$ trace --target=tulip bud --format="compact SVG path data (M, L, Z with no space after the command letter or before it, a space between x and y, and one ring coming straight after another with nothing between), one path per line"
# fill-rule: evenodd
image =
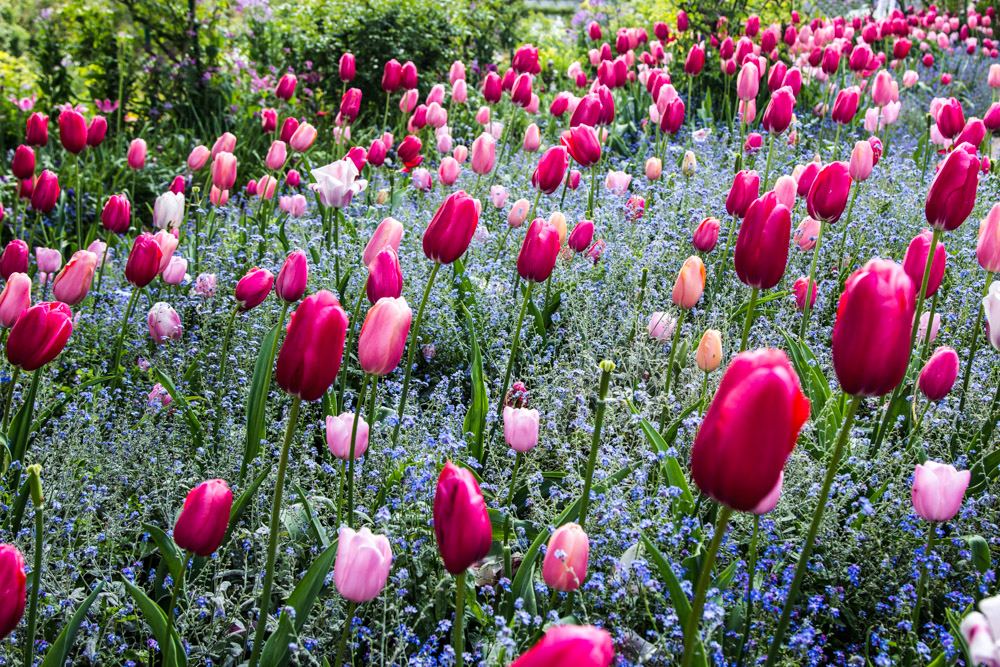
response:
M308 401L319 400L335 379L340 368L348 323L347 315L334 295L325 289L303 299L291 317L285 338L278 356L275 378L280 387L290 394Z
M349 461L351 457L351 441L354 437L354 458L358 459L366 453L369 442L370 426L359 414L357 418L357 430L354 429L355 413L345 412L337 416L326 416L326 442L331 455L341 460Z
M448 196L438 209L424 232L422 243L424 253L430 260L445 264L450 264L463 255L468 247L475 232L479 217L479 201L471 197L463 191L460 190Z
M140 170L144 168L147 156L147 146L145 140L139 138L131 140L127 153L127 165L133 170Z
M86 121L82 114L72 109L66 109L59 114L58 121L60 136L60 141L65 150L73 154L79 154L86 148L88 130Z
M278 98L286 101L291 99L294 95L297 84L297 77L291 73L284 73L279 80L275 90L275 94Z
M20 180L30 179L33 177L36 164L35 154L33 149L29 146L23 144L18 146L14 153L11 163L11 170L13 175Z
M692 241L693 246L699 251L707 253L712 251L717 243L720 231L720 222L717 218L709 217L702 220L696 228L693 234Z
M760 179L757 173L751 170L744 170L736 173L726 200L726 210L731 215L742 218L746 213L752 202L756 200L759 193Z
M8 277L0 294L0 327L7 329L11 328L21 316L30 306L32 283L30 277L23 273L13 273Z
M254 308L264 301L270 292L274 283L274 277L272 273L265 269L254 267L249 270L238 282L235 289L234 297L238 304L241 311L245 312Z
M226 482L221 479L211 479L200 484L189 491L174 527L173 536L174 540L181 549L203 557L211 556L221 545L228 527L233 501L233 495Z
M960 509L964 495L971 479L970 470L959 471L951 465L941 464L930 460L915 466L911 495L913 507L918 516L927 521L939 522L952 520Z
M470 566L488 555L492 542L492 528L488 511L478 484L471 472L447 461L438 478L433 507L433 522L437 545L446 569L453 574L461 574Z
M337 553L334 569L334 582L338 591L345 599L358 604L375 599L385 587L392 563L392 553L388 539L382 535L373 535L366 526L356 532L351 527L341 526L339 533Z
M505 442L515 451L521 453L527 452L534 448L538 442L539 423L540 417L538 410L521 407L514 407L509 405L504 407L503 414L503 425Z
M904 270L911 280L914 290L919 290L922 284L933 234L930 230L924 230L912 239L904 256L903 265ZM946 268L947 255L945 247L940 241L936 246L925 292L925 297L930 297L934 295L942 283Z
M532 177L532 184L545 194L551 194L563 184L569 164L569 157L567 149L563 146L553 146L546 151L540 159Z
M384 297L396 298L401 296L403 285L403 277L397 254L391 245L385 245L368 265L369 276L366 286L366 293L370 303L374 304Z
M42 302L23 311L10 330L6 345L6 354L8 362L28 372L34 371L52 361L63 349L73 330L72 312L66 304L58 302Z
M660 342L665 342L670 340L676 326L676 319L664 312L660 311L655 311L651 316L647 326L647 330L648 334L651 338Z
M809 215L819 221L832 223L838 221L846 206L851 184L851 174L847 164L840 162L833 162L823 167L817 173L806 196Z
M994 273L1000 272L1000 204L996 204L981 222L979 227L976 252L978 262L987 272Z
M674 283L672 294L672 300L675 305L684 309L692 309L700 299L704 291L706 272L705 266L700 257L696 256L690 256L684 262Z
M26 243L20 239L13 239L5 247L3 252L0 256L0 274L6 281L13 273L27 273L29 262L29 249Z
M56 174L46 169L41 172L35 181L33 190L30 197L31 205L33 209L42 213L50 213L55 207L60 195L61 191L60 185Z
M217 154L214 159L212 165L212 181L214 186L220 190L224 191L230 189L234 186L237 174L237 158L231 153L223 151Z
M544 282L551 274L556 262L560 248L560 238L558 230L550 223L544 219L538 218L533 221L529 227L518 256L517 265L518 274L524 279L536 282Z
M308 273L308 259L302 250L296 249L288 255L278 275L274 286L276 294L280 298L288 303L293 303L301 299L307 289Z
M810 279L806 276L801 276L793 283L793 293L797 310L804 311L808 292L809 302L809 308L812 309L815 305L817 294L817 287L815 281Z
M151 234L143 233L135 238L125 268L126 279L135 286L141 288L146 286L159 274L163 253L160 246Z
M659 158L651 157L645 161L645 174L648 180L653 181L657 180L661 177L662 171L662 162Z
M166 267L161 274L161 277L166 284L176 286L182 284L187 273L188 261L179 255L173 255Z
M849 172L851 179L858 183L868 179L871 173L874 165L874 153L871 144L867 141L857 141L851 155L849 166Z
M712 372L718 368L722 360L722 349L721 332L714 329L707 329L700 340L695 356L696 364L700 370L706 373Z
M170 305L164 302L156 302L147 315L147 323L150 335L156 344L161 344L169 340L178 340L182 335L183 329L179 315Z
M589 247L593 239L595 229L593 221L587 220L583 220L577 223L569 237L568 242L568 246L576 252L585 252Z
M959 357L953 348L946 346L942 346L937 348L925 364L918 377L918 386L921 392L932 402L941 401L951 390L957 377L959 369Z
M370 375L383 376L389 374L399 365L406 343L412 319L412 312L405 299L401 297L393 298L385 297L378 300L368 312L360 332L358 342L358 358L360 367Z

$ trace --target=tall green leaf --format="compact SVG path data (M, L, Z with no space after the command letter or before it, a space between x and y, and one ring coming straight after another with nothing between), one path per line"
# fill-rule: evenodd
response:
M468 308L462 303L461 307L468 332L470 351L470 373L471 395L468 408L463 425L463 433L471 434L470 443L470 453L481 463L485 460L484 441L486 417L489 409L486 384L484 378L482 354L476 333L474 320Z
M681 627L685 628L691 613L691 606L679 580L667 560L648 536L644 532L641 536L642 544L648 553L653 564L663 579L671 601L677 614ZM707 661L705 651L700 638L696 638L695 653L695 660L698 665L707 666Z
M104 585L104 581L99 581L88 597L81 603L48 650L42 663L42 667L63 667L67 660L77 632L89 609L100 593Z
M156 545L165 563L172 578L176 581L183 577L185 565L184 558L174 541L161 529L155 525L143 523L142 528L145 532L149 533L151 538Z
M149 626L160 648L162 655L164 667L185 667L187 663L186 656L178 634L162 609L140 589L128 581L124 581L124 586Z
M36 397L42 369L37 369L33 374L28 391L20 408L15 415L8 428L7 436L11 454L11 462L22 461L27 450L29 437L32 431L32 421Z
M272 375L272 370L276 346L276 340L279 333L277 323L263 338L256 360L247 401L247 416L246 439L244 454L241 469L246 469L258 454L265 427L266 403L269 392Z
M176 387L172 379L157 367L152 367L151 371L156 380L165 388L175 403L179 406L188 425L195 443L195 447L200 449L204 444L204 431L198 418L187 399Z

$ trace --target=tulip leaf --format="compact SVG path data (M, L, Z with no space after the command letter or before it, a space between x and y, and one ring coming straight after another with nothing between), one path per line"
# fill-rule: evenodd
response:
M337 542L335 539L313 562L298 582L288 599L285 606L294 609L294 614L290 615L283 609L279 618L277 630L268 638L264 646L261 657L261 664L276 667L288 664L289 659L288 646L291 636L303 628L310 612L324 586L328 574L335 560L337 551Z
M270 388L277 337L279 333L277 324L263 337L254 368L247 404L247 419L245 448L241 468L246 469L258 454L265 430L266 403Z
M271 471L270 467L265 467L253 481L236 499L231 509L226 535L223 541L223 545L227 542L250 502L256 495L259 488Z
M184 557L174 541L161 529L155 525L144 523L142 526L143 531L147 532L157 547L165 563L172 578L176 581L183 577L185 566Z
M66 388L64 396L41 412L32 424L31 431L36 431L57 412L65 406L83 389L91 386L98 385L116 378L116 374L94 378L73 386Z
M485 460L484 441L486 417L489 408L488 403L487 390L484 378L482 354L476 333L474 320L468 308L463 303L459 305L463 313L468 331L470 349L469 358L471 393L468 409L463 424L463 432L471 435L469 442L470 453L481 463Z
M984 574L991 568L991 555L988 543L983 537L977 534L968 536L964 538L968 545L972 555L972 562L974 566L979 573Z
M186 657L178 634L161 607L152 600L140 589L128 581L124 581L124 586L149 626L161 650L164 667L183 667L187 664Z
M29 484L29 480L25 478L9 511L5 522L9 531L13 535L18 535L21 529L23 516L30 493Z
M88 596L77 608L75 612L46 653L42 667L62 667L66 662L76 634L80 626L85 619L88 611L102 590L105 582L99 580L94 589Z
M654 543L646 534L642 532L641 537L642 543L647 551L653 564L663 579L669 596L677 615L679 623L685 629L691 613L691 606L680 581L667 560ZM703 666L707 665L704 648L699 638L696 638L695 653L696 663Z
M685 409L675 422L669 426L666 432L666 437L670 440L665 439L647 419L643 418L638 422L647 440L661 459L661 469L671 486L680 489L680 508L685 515L691 515L695 507L694 498L684 472L676 458L668 453L676 437L681 421L697 407L697 402ZM639 410L631 401L627 401L630 409L634 414L639 415Z
M42 369L38 369L33 374L28 391L20 408L15 415L8 429L7 436L11 454L11 462L22 461L26 452L31 431L34 408L40 378Z
M540 530L523 556L521 563L516 572L511 587L512 600L520 599L526 599L528 589L532 584L532 575L535 563L542 545L549 537L551 533L546 529ZM640 461L623 468L614 473L601 482L593 485L591 493L598 493L606 491L636 470L642 462ZM582 495L577 498L558 515L551 525L557 527L574 520L577 516L582 499Z
M191 406L186 396L179 392L172 379L156 366L150 369L154 377L167 391L173 400L181 409L195 443L195 448L201 448L204 444L204 431L198 418Z
M321 547L325 548L330 544L325 530L322 525L318 520L306 493L304 492L298 483L293 483L293 488L300 500L314 538Z
M375 515L385 502L390 489L401 481L406 471L413 463L413 458L408 458L398 463L389 475L384 478L384 482L377 495L374 503L372 513Z
M815 356L806 344L799 341L797 337L782 329L778 329L785 340L791 360L804 390L811 402L811 411L813 416L818 415L831 395L830 386Z

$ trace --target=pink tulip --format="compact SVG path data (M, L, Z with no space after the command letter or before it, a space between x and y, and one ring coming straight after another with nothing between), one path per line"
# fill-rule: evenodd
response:
M815 305L817 294L817 287L815 281L810 281L807 276L801 276L793 283L793 292L797 309L801 311L804 310L806 302L807 288L809 289L809 305L811 310Z
M508 406L503 407L503 427L505 441L515 452L524 453L534 448L538 442L539 423L540 417L538 410L521 407Z
M157 302L150 310L147 317L147 323L150 335L156 344L160 344L168 340L176 340L180 338L183 332L180 316L169 304L162 302Z
M676 319L664 312L660 311L655 311L651 316L647 326L647 330L648 334L651 338L660 342L666 342L670 340L676 326Z
M173 255L161 275L164 282L169 285L180 285L183 281L186 275L188 263L186 259L177 255Z
M874 165L874 153L871 145L867 140L857 141L851 154L849 165L849 172L851 179L858 183L868 179L871 173Z
M241 310L245 312L254 308L264 301L272 289L274 282L274 276L269 270L253 267L238 281L235 290L234 297Z
M956 380L959 369L959 357L953 348L946 346L942 346L936 349L925 364L918 377L918 386L920 390L930 401L935 402L944 398L951 390Z
M490 173L494 166L496 159L496 143L491 135L486 133L481 133L473 143L471 152L472 158L471 166L473 171L478 175L482 175Z
M567 592L579 589L587 575L589 552L589 539L583 529L576 523L569 523L561 526L554 531L549 541L542 567L542 575L546 585L555 590Z
M412 312L405 299L401 297L395 298L383 297L367 313L358 338L358 356L359 364L366 374L383 376L392 372L399 364L404 350L412 319Z
M525 221L531 207L531 203L526 199L518 199L513 205L508 214L508 225L512 228L519 228Z
M80 250L75 253L60 273L56 276L52 286L53 296L58 300L70 306L76 305L84 299L89 291L98 260L95 254L87 250Z
M7 329L12 328L22 314L30 307L32 283L30 277L24 273L12 273L7 279L0 296L0 327Z
M552 627L546 631L544 637L512 663L510 667L609 667L614 659L614 649L611 635L605 630L590 626L562 625Z
M403 225L397 220L391 217L387 217L382 220L369 240L363 252L362 261L366 266L370 265L375 256L387 245L397 252L404 232Z
M385 587L392 563L392 552L388 539L382 535L373 535L366 526L356 532L351 527L341 526L339 533L337 553L334 569L334 583L339 593L346 599L355 603L362 603L375 599Z
M707 217L701 221L695 230L692 239L692 244L698 251L707 253L712 251L716 245L719 237L720 229L720 222L717 218L711 217Z
M370 425L361 417L357 416L357 430L354 432L355 413L345 412L337 416L330 415L326 417L326 442L331 455L343 461L350 460L352 433L354 438L354 458L358 459L366 453L369 443Z
M164 230L162 230L153 235L153 240L160 249L160 262L157 270L157 274L162 273L166 268L178 245L179 241L178 237L174 233Z
M994 273L1000 272L1000 204L995 204L985 218L981 221L978 234L976 253L980 266L989 272Z
M140 170L144 168L147 156L147 146L145 140L139 138L131 140L127 153L127 163L129 167L134 170Z
M305 253L301 249L296 249L287 256L274 284L275 291L279 298L288 303L295 303L305 294L308 280L308 260Z
M918 516L927 521L936 522L950 521L958 513L971 478L971 474L969 470L959 471L951 465L929 461L915 466L911 497L914 509Z
M385 245L368 265L369 276L366 286L366 293L370 303L374 304L384 297L396 298L401 296L403 285L403 276L397 253L391 245Z

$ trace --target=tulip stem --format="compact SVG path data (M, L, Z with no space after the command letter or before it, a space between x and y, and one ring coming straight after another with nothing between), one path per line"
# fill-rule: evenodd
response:
M455 576L456 586L456 607L455 620L453 626L453 648L455 655L455 663L456 667L462 667L464 664L464 644L465 640L464 631L464 613L466 590L466 572L464 571Z
M855 416L863 397L855 394L850 399L844 414L840 432L830 459L809 529L798 560L794 576L786 597L781 616L768 652L766 667L772 667L776 665L791 618L791 614L806 570L811 553L828 501L833 481L836 475Z
M183 565L181 574L173 584L169 605L167 609L167 617L173 627L174 623L174 610L177 604L177 601L180 596L184 583L184 578L187 570L188 564L192 556L190 552L184 552Z
M5 434L7 432L7 428L10 422L10 413L12 405L12 399L21 371L20 367L15 366L7 390L4 401L4 408L2 420L2 429Z
M684 649L681 667L690 667L693 661L695 652L695 645L699 638L699 627L713 568L720 545L733 510L725 506L720 505L712 539L703 557L703 563L696 586L688 618L684 630Z
M664 405L661 411L659 423L659 432L663 432L669 412L670 404L670 393L673 369L677 350L680 340L680 333L687 311L682 308L676 322L673 333L664 386Z
M225 381L228 362L228 352L236 317L240 311L240 307L238 304L232 311L227 321L221 350L219 379L220 387Z
M922 605L926 589L928 574L928 564L933 552L936 536L937 523L930 522L922 561L920 567L920 573L917 585L916 594L916 599L911 618L913 632L919 637L919 625Z
M837 262L835 268L838 273L842 271L842 267L850 223L856 198L860 189L860 183L855 183L853 187L852 193L850 198L839 245ZM823 223L821 223L821 230L822 232Z
M744 630L737 653L737 667L743 667L752 621L753 596L758 544L760 528L760 515L754 514L753 530L749 547L747 571L748 577L746 596L746 605Z
M587 214L586 219L593 220L594 201L596 189L597 177L597 163L591 166L590 172L591 178L591 185L588 200Z
M509 545L509 539L513 513L512 506L519 471L522 465L524 456L522 452L517 452L506 503L504 510L505 515L503 531L503 559L505 576L509 578L513 577L511 558L511 551Z
M806 287L806 295L803 307L803 312L799 335L800 342L804 344L809 321L812 313L812 302L818 289L818 285L815 285L815 273L824 230L826 223L820 222L816 241L810 266L810 270Z
M753 287L751 293L742 331L739 351L742 352L746 350L749 332L755 317L755 313L759 289L758 287Z
M734 214L732 217L732 224L728 233L722 255L717 265L717 276L714 282L708 300L714 299L716 293L722 286L728 263L731 248L736 231L740 223L740 218Z
M699 403L699 417L703 416L706 408L707 390L708 378L709 374L706 370L703 374L703 379Z
M38 600L40 589L43 557L44 531L43 502L38 502L35 506L34 516L35 520L35 539L32 570L32 587L29 608L27 631L25 637L24 660L23 664L32 665L33 661L35 638L37 622L37 614Z
M82 182L81 178L82 174L79 154L74 154L75 178L76 185L74 194L76 219L77 243L78 249L83 249L84 241L82 230L82 207L83 203Z
M499 395L496 416L498 424L502 418L502 414L506 396L509 387L514 366L519 348L521 331L533 288L535 283L528 280L525 289L522 304L512 335L511 349L505 373L503 384Z
M981 326L984 315L984 309L979 301L974 304L977 314L975 323L969 333L971 339L968 344L969 350L963 376L963 381L961 386L960 401L958 409L955 416L960 419L964 413L964 409L967 398L967 392L976 351L977 351L981 336ZM993 275L991 272L987 272L986 280L983 291L982 296L986 297ZM958 432L956 428L954 437L957 437ZM952 453L955 454L954 446L952 446Z
M397 422L394 427L392 438L392 447L397 443L407 399L417 343L425 310L434 281L441 264L435 262L428 277L415 320L411 329L407 352L405 373L397 413Z
M349 527L354 528L354 471L355 453L357 434L360 417L364 406L364 401L369 381L372 377L367 374L364 377L356 400L349 452L348 467L347 494L347 523Z
M768 149L765 165L764 179L761 184L766 192L768 188L769 178L771 169L774 141L774 133L769 132Z
M334 667L340 667L343 663L343 658L345 651L347 642L350 632L354 614L358 606L356 602L351 601L348 606L346 617L338 645Z
M355 329L356 324L360 316L360 311L362 302L366 294L368 282L370 278L370 273L359 291L349 322L348 337L344 350L349 350L353 349L353 345ZM347 381L347 373L340 373L340 386L338 400L338 409L344 405Z
M118 386L124 371L119 372L119 368L123 351L124 341L125 336L128 329L128 323L136 304L140 292L143 288L135 287L132 291L127 305L125 311L116 344L111 371L116 375L111 388L113 392Z
M590 502L590 495L603 424L611 374L615 368L615 364L609 360L603 360L600 364L601 374L595 414L595 418L592 439L584 481L584 489L581 497L578 521L579 526L584 529Z
M279 462L271 506L268 547L265 572L259 604L259 613L255 630L251 657L249 663L250 667L257 667L263 647L267 621L270 609L270 600L275 568L283 491L291 443L295 432L302 399L297 396L293 400L287 418L287 422Z

